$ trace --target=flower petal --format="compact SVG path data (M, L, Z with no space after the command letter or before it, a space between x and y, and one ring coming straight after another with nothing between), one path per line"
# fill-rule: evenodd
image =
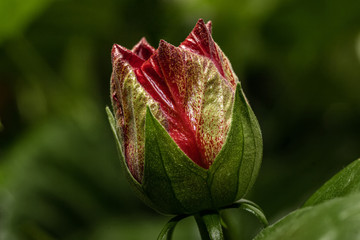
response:
M139 82L154 99L155 101L159 102L162 106L167 108L174 109L173 99L172 99L167 85L163 77L163 74L159 66L158 59L158 54L156 51L142 66L140 70L136 71L136 75Z
M136 54L136 55L144 60L146 60L150 58L155 52L155 50L146 40L144 36L139 42L139 43L134 46L132 50L132 52Z
M195 134L196 128L197 127L190 122L185 109L187 103L186 101L188 88L193 87L188 84L187 68L185 60L186 60L185 52L162 40L161 39L158 50L158 61L165 81L171 95L169 98L171 98L175 105L174 111L165 115L174 116L168 119L169 125L168 131L170 135L182 150L195 162L199 165L205 168L209 168L203 161L201 152L199 150Z
M149 60L145 62L142 68L143 73L148 78L138 80L147 91L156 101L159 97L159 92L152 86L156 86L165 97L161 97L171 103L171 107L164 100L159 101L160 105L168 124L166 128L170 135L187 156L200 166L207 169L211 164L220 150L225 139L228 128L230 123L232 102L234 93L218 71L215 65L210 59L188 51L165 42L161 40L158 50Z
M137 80L135 73L129 63L120 58L118 58L113 64L113 71L111 79L111 90L113 106L117 122L119 135L123 140L122 152L123 152L130 172L137 181L141 183L143 175L144 159L144 154L145 136L144 134L146 109L148 105L156 117L164 126L166 124L158 103L154 101Z
M176 47L162 40L157 50L151 47L143 37L131 51L115 43L112 50L113 73L112 78L112 91L113 105L116 110L116 117L124 138L124 154L130 170L136 179L141 183L144 158L144 133L143 133L146 103L152 105L151 109L156 117L185 154L200 166L206 169L210 166L223 146L230 123L235 88L238 81L227 58L213 40L211 34L211 21L205 24L203 20L199 20L192 32L180 46Z
M114 64L117 59L120 59L130 64L131 67L135 68L139 68L144 62L144 60L134 53L124 47L114 43L111 54L112 58L112 63Z
M198 54L209 58L214 61L214 63L218 69L220 73L224 76L224 75L219 56L215 43L211 35L211 22L205 25L204 20L200 19L192 31L186 39L179 46L183 48Z
M229 61L225 55L214 41L211 35L211 31L212 23L209 21L206 25L202 19L200 19L192 31L186 39L181 43L179 47L203 56L210 58L213 62L222 76L226 79L231 88L235 91L238 80L235 74L232 69L231 65Z

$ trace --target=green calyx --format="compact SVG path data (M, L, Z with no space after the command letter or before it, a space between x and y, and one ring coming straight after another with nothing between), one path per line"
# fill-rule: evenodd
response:
M217 209L231 204L245 195L251 188L255 181L261 164L262 152L262 139L260 129L255 116L246 100L239 84L238 83L235 94L231 125L224 145L209 169L203 169L192 161L177 145L159 122L154 117L149 108L147 109L145 127L145 151L144 176L141 183L137 182L131 175L128 169L122 151L121 144L114 118L109 109L107 111L120 153L121 161L129 181L141 199L154 209L165 214L193 214L208 209Z

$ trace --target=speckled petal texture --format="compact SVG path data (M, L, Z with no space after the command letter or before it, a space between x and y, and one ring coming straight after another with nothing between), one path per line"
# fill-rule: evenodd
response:
M164 119L160 110L159 104L154 101L140 84L139 84L133 71L129 64L119 59L114 62L114 66L111 81L111 86L113 103L115 111L115 116L117 123L119 133L120 141L122 141L122 151L124 154L130 171L135 179L136 179L140 182L142 178L143 167L144 163L144 151L145 137L144 130L146 107L148 105L158 120Z
M231 121L235 90L238 80L232 69L229 61L211 37L211 22L206 24L200 19L192 32L178 48L162 40L156 50L149 45L144 38L131 50L115 44L112 51L113 72L111 79L111 90L113 105L123 152L129 169L133 176L138 182L142 182L144 165L145 127L146 106L149 106L152 113L179 147L191 160L204 169L208 169L220 151L226 139Z

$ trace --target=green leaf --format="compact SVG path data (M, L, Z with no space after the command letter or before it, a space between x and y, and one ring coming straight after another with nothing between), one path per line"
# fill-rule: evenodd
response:
M334 176L328 181L309 198L304 205L304 207L309 206L315 205L334 198L339 197L345 196L356 193L360 192L360 158L350 164L344 169L338 173Z
M158 237L158 240L171 240L172 238L173 232L178 222L184 218L188 217L188 215L178 215L169 220L163 228Z
M147 108L145 128L145 160L143 186L144 191L155 204L160 212L175 214L192 213L211 207L211 197L206 185L207 171L197 165L190 159L186 155L176 144L159 122L155 119L151 113L150 109Z
M254 240L315 240L319 239L334 240L350 240L359 239L360 233L360 194L358 193L353 195L345 197L333 199L316 205L300 209L290 214L271 226L265 229L256 236Z
M222 149L209 170L209 184L211 187L211 193L213 197L214 206L224 206L224 204L230 204L234 201L244 196L250 189L254 183L258 173L261 164L262 154L262 138L259 125L254 114L246 100L239 83L236 89L233 111L233 118L227 139Z

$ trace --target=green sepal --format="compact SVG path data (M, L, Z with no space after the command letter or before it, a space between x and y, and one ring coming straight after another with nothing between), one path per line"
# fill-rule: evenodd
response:
M185 154L177 145L158 121L154 117L149 108L147 110L145 124L145 154L144 175L142 187L147 196L152 200L158 211L169 214L188 214L212 207L211 197L207 185L207 171L196 164L190 159Z
M334 198L341 197L349 195L360 192L360 159L353 162L334 176L329 180L320 188L305 202L304 207L311 206L315 205Z
M118 132L116 125L116 121L109 107L106 107L106 111L111 128L116 141L115 140L118 151L118 153L120 160L121 166L129 183L137 196L149 206L153 208L155 208L154 204L152 202L146 195L143 190L141 185L132 175L127 166L127 164L124 155L122 151L123 147L121 146L123 145L122 138L119 137Z
M179 215L170 219L165 225L159 235L157 239L158 240L171 240L172 238L173 233L176 226L179 221L189 216L190 215Z
M227 207L222 208L224 209L233 208L240 208L245 210L251 213L256 216L263 225L265 227L269 226L268 225L268 221L264 213L260 207L258 205L251 201L244 199L242 199L238 201Z
M261 164L262 156L262 138L259 125L254 114L246 100L241 88L240 84L237 84L234 101L231 126L225 143L209 170L209 180L208 180L213 198L213 204L218 207L230 204L244 196L251 188L255 181Z

